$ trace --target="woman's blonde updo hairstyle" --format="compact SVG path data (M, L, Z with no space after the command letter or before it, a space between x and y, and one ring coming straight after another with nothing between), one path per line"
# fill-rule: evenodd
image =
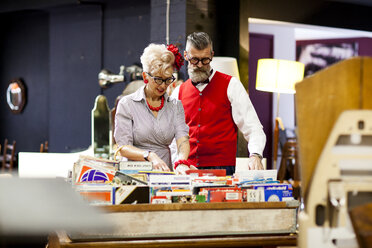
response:
M173 67L175 58L173 53L167 49L165 45L159 44L151 44L145 48L143 53L140 58L144 72L147 72L154 76L172 77L173 72Z

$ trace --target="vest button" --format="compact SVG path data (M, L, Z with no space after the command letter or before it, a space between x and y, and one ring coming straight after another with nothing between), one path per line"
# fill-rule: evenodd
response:
M196 164L199 166L199 163Z
M198 143L199 143L199 140L195 141Z
M198 111L201 111L201 108L199 108Z
M200 96L202 96L202 93L199 93Z
M196 156L197 160L199 157L200 156Z
M198 123L198 127L201 127L200 123L199 125Z

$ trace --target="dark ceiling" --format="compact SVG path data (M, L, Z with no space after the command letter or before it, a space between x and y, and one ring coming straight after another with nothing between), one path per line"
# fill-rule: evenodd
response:
M357 30L372 31L372 19L369 14L372 13L372 0L284 0L233 0L238 2L245 1L253 4L250 6L259 6L259 8L254 8L251 17L276 20L315 25L324 26L344 28ZM124 0L35 0L0 0L0 13L29 10L41 10L64 5L93 4L120 1ZM212 2L219 0L206 0ZM148 0L151 2L156 0ZM238 8L235 12L239 12Z
M361 5L368 6L372 6L372 1L370 0L332 0L330 1L338 2L342 2L352 4Z

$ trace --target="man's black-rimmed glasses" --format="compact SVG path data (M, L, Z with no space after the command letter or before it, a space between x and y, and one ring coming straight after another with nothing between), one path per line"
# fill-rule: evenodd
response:
M186 53L186 56L188 60L191 64L196 65L200 62L204 65L206 65L211 64L209 63L213 60L212 59L207 57L203 58L199 58L201 59L195 57L189 58L189 57Z

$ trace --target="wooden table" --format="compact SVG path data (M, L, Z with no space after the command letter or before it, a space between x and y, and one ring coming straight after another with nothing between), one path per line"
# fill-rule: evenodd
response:
M135 248L139 247L148 248L162 247L166 248L175 247L206 247L204 248L213 247L265 247L288 246L296 246L297 242L297 234L271 235L258 235L236 236L199 237L183 238L151 239L139 239L111 241L102 241L72 242L66 234L67 233L57 233L49 237L49 248L62 247L60 248L69 247L116 247Z
M63 232L58 232L49 236L49 247L159 247L261 247L296 246L297 242L296 219L296 204L289 204L285 202L260 202L258 203L225 203L147 204L106 206L105 209L109 218L114 221L115 227L113 233L101 233L70 236Z

